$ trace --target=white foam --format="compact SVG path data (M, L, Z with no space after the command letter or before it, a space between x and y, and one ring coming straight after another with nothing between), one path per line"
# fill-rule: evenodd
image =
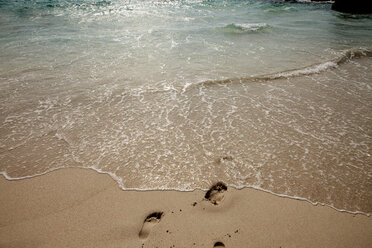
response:
M332 61L328 61L328 62L304 68L290 71L278 73L268 77L271 79L273 79L285 77L291 77L295 76L310 75L315 73L319 73L327 70L333 68L337 67L338 65L337 63Z
M297 196L291 196L289 195L276 193L269 190L267 190L257 186L243 186L229 185L227 186L233 187L237 189L241 189L248 188L257 190L272 194L273 195L280 197L293 199L296 200L306 201L310 203L315 206L320 205L329 207L337 211L341 212L345 212L351 214L360 214L368 216L371 216L372 214L360 211L353 211L342 209L340 209L328 204L318 202L314 202L306 198Z
M256 31L269 26L267 25L269 24L263 23L239 23L234 25L238 26L237 27L241 28L246 31Z

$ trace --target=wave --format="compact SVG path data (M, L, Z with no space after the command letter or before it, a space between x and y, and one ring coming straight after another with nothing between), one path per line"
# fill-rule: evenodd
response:
M324 62L319 64L316 64L301 68L292 70L285 71L268 75L262 77L262 79L275 79L292 77L306 75L316 74L339 66L340 65L356 58L367 57L372 57L372 50L368 49L358 48L356 49L351 49L344 52L337 58L333 60Z
M221 80L207 81L198 83L204 86L219 84L223 84L241 82L248 82L258 80L265 81L279 79L284 78L288 78L300 76L316 74L335 68L342 64L359 58L366 57L372 57L372 49L360 48L353 48L355 49L350 49L343 52L335 59L321 63L315 64L300 68L269 74L264 75L260 76L251 76L247 77L233 78Z
M237 33L247 33L251 32L260 31L268 28L269 26L268 24L264 23L248 23L238 24L232 23L218 29L221 29L226 32Z

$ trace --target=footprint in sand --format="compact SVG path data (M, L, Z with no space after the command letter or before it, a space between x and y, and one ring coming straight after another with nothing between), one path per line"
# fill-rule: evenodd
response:
M206 193L204 198L208 200L215 205L218 205L224 198L224 191L228 190L227 189L227 185L222 182L218 182L212 186Z
M226 246L221 242L216 242L213 247L216 248L221 248Z
M163 212L154 212L147 216L139 233L139 238L142 239L146 239L149 235L151 231L152 228L158 223L159 223L163 215Z

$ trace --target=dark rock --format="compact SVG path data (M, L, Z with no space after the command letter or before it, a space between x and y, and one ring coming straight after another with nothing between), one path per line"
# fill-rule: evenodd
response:
M355 1L347 0L335 0L335 1L332 5L332 10L333 10L345 13L354 14L371 14L372 12L372 4L367 0L353 0Z

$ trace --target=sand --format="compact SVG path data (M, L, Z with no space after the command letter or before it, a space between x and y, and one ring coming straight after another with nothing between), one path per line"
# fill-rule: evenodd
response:
M160 247L241 247L372 247L372 217L340 212L326 206L314 206L308 202L275 196L267 193L252 189L237 190L229 187L225 192L219 192L218 205L213 204L204 198L206 192L198 190L191 192L161 191L122 191L108 175L100 174L92 170L71 168L58 170L42 176L16 181L9 181L2 177L0 179L0 248L67 247Z

